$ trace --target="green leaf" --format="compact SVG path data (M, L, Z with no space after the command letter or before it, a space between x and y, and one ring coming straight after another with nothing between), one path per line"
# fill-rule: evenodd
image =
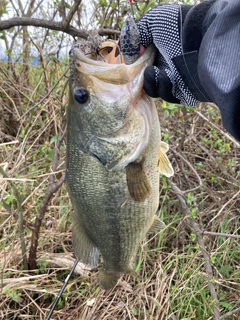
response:
M57 141L58 137L58 133L57 135L53 136L50 141L50 143L49 141L50 145Z

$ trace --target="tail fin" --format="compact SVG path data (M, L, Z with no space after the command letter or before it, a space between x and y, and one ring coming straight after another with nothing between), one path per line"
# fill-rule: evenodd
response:
M121 275L121 274L117 272L113 272L109 273L102 269L100 269L98 276L98 282L101 289L108 290L114 287L117 283Z

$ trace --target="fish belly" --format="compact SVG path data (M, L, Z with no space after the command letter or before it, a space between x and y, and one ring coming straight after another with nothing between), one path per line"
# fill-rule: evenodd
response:
M143 202L136 202L131 196L128 189L126 177L126 168L114 171L108 170L95 158L81 151L71 136L71 131L69 131L67 140L67 185L68 189L74 209L73 220L73 249L77 258L84 263L96 268L98 261L98 249L103 257L103 269L110 273L130 273L132 269L132 259L136 253L139 244L144 238L150 227L154 216L158 208L159 200L159 181L158 158L160 139L160 129L157 112L154 105L152 108L152 116L153 120L149 143L141 156L144 160L144 170L150 185L150 194ZM68 127L71 128L71 123L68 123Z

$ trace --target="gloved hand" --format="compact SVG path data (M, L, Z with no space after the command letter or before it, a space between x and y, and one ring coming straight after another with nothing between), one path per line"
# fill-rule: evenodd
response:
M188 104L196 104L196 100L189 91L182 81L180 76L172 61L173 56L181 55L182 49L179 32L180 28L179 11L180 5L173 5L163 4L165 5L160 5L151 10L142 17L143 18L136 23L139 30L142 46L147 47L150 43L154 43L159 52L155 62L155 66L150 66L146 68L144 76L144 88L147 94L153 97L160 97L169 102L176 103L185 102ZM182 6L181 11L181 17L184 18L187 12L192 6ZM188 102L183 98L179 87L186 91L189 96Z
M170 4L162 4L147 12L137 23L142 45L146 48L150 43L154 43L159 53L153 66L147 67L145 71L144 88L147 94L153 97L160 97L168 102L179 103L193 106L202 101L214 102L219 107L224 127L240 142L240 66L239 62L240 56L240 43L239 39L240 25L239 21L240 9L240 0L207 0L194 6Z
M191 5L162 4L147 12L137 24L140 33L141 43L146 48L150 43L154 43L159 53L155 62L155 66L146 68L144 87L147 94L153 97L160 97L168 102L185 104L194 106L200 101L209 101L209 97L206 94L199 81L197 71L197 66L198 50L200 46L203 32L202 27L203 21L206 14L209 9L216 0L209 0L195 6ZM185 56L185 52L191 52Z

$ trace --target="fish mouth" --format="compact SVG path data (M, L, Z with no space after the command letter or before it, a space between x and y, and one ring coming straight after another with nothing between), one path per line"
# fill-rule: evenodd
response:
M155 56L155 48L153 45L148 47L140 57L132 65L126 65L122 59L121 54L113 61L107 57L106 61L101 61L95 60L87 55L82 49L81 44L74 44L70 52L70 88L73 95L76 89L80 87L89 92L89 101L79 107L75 104L79 111L80 115L77 120L78 133L80 132L79 138L84 151L98 159L107 169L116 170L121 169L138 158L147 145L149 140L152 123L152 100L143 91L143 75L146 67L153 64ZM88 119L88 123L83 119Z
M73 61L70 64L70 78L73 73L72 71L75 67L81 72L89 76L91 76L108 83L121 85L126 84L137 74L142 73L146 67L153 64L155 57L155 47L153 44L147 47L141 55L133 64L127 65L125 64L121 53L116 57L115 61L108 59L106 61L100 60L95 60L91 55L87 55L81 48L81 43L77 43L73 45L70 51L70 59Z

